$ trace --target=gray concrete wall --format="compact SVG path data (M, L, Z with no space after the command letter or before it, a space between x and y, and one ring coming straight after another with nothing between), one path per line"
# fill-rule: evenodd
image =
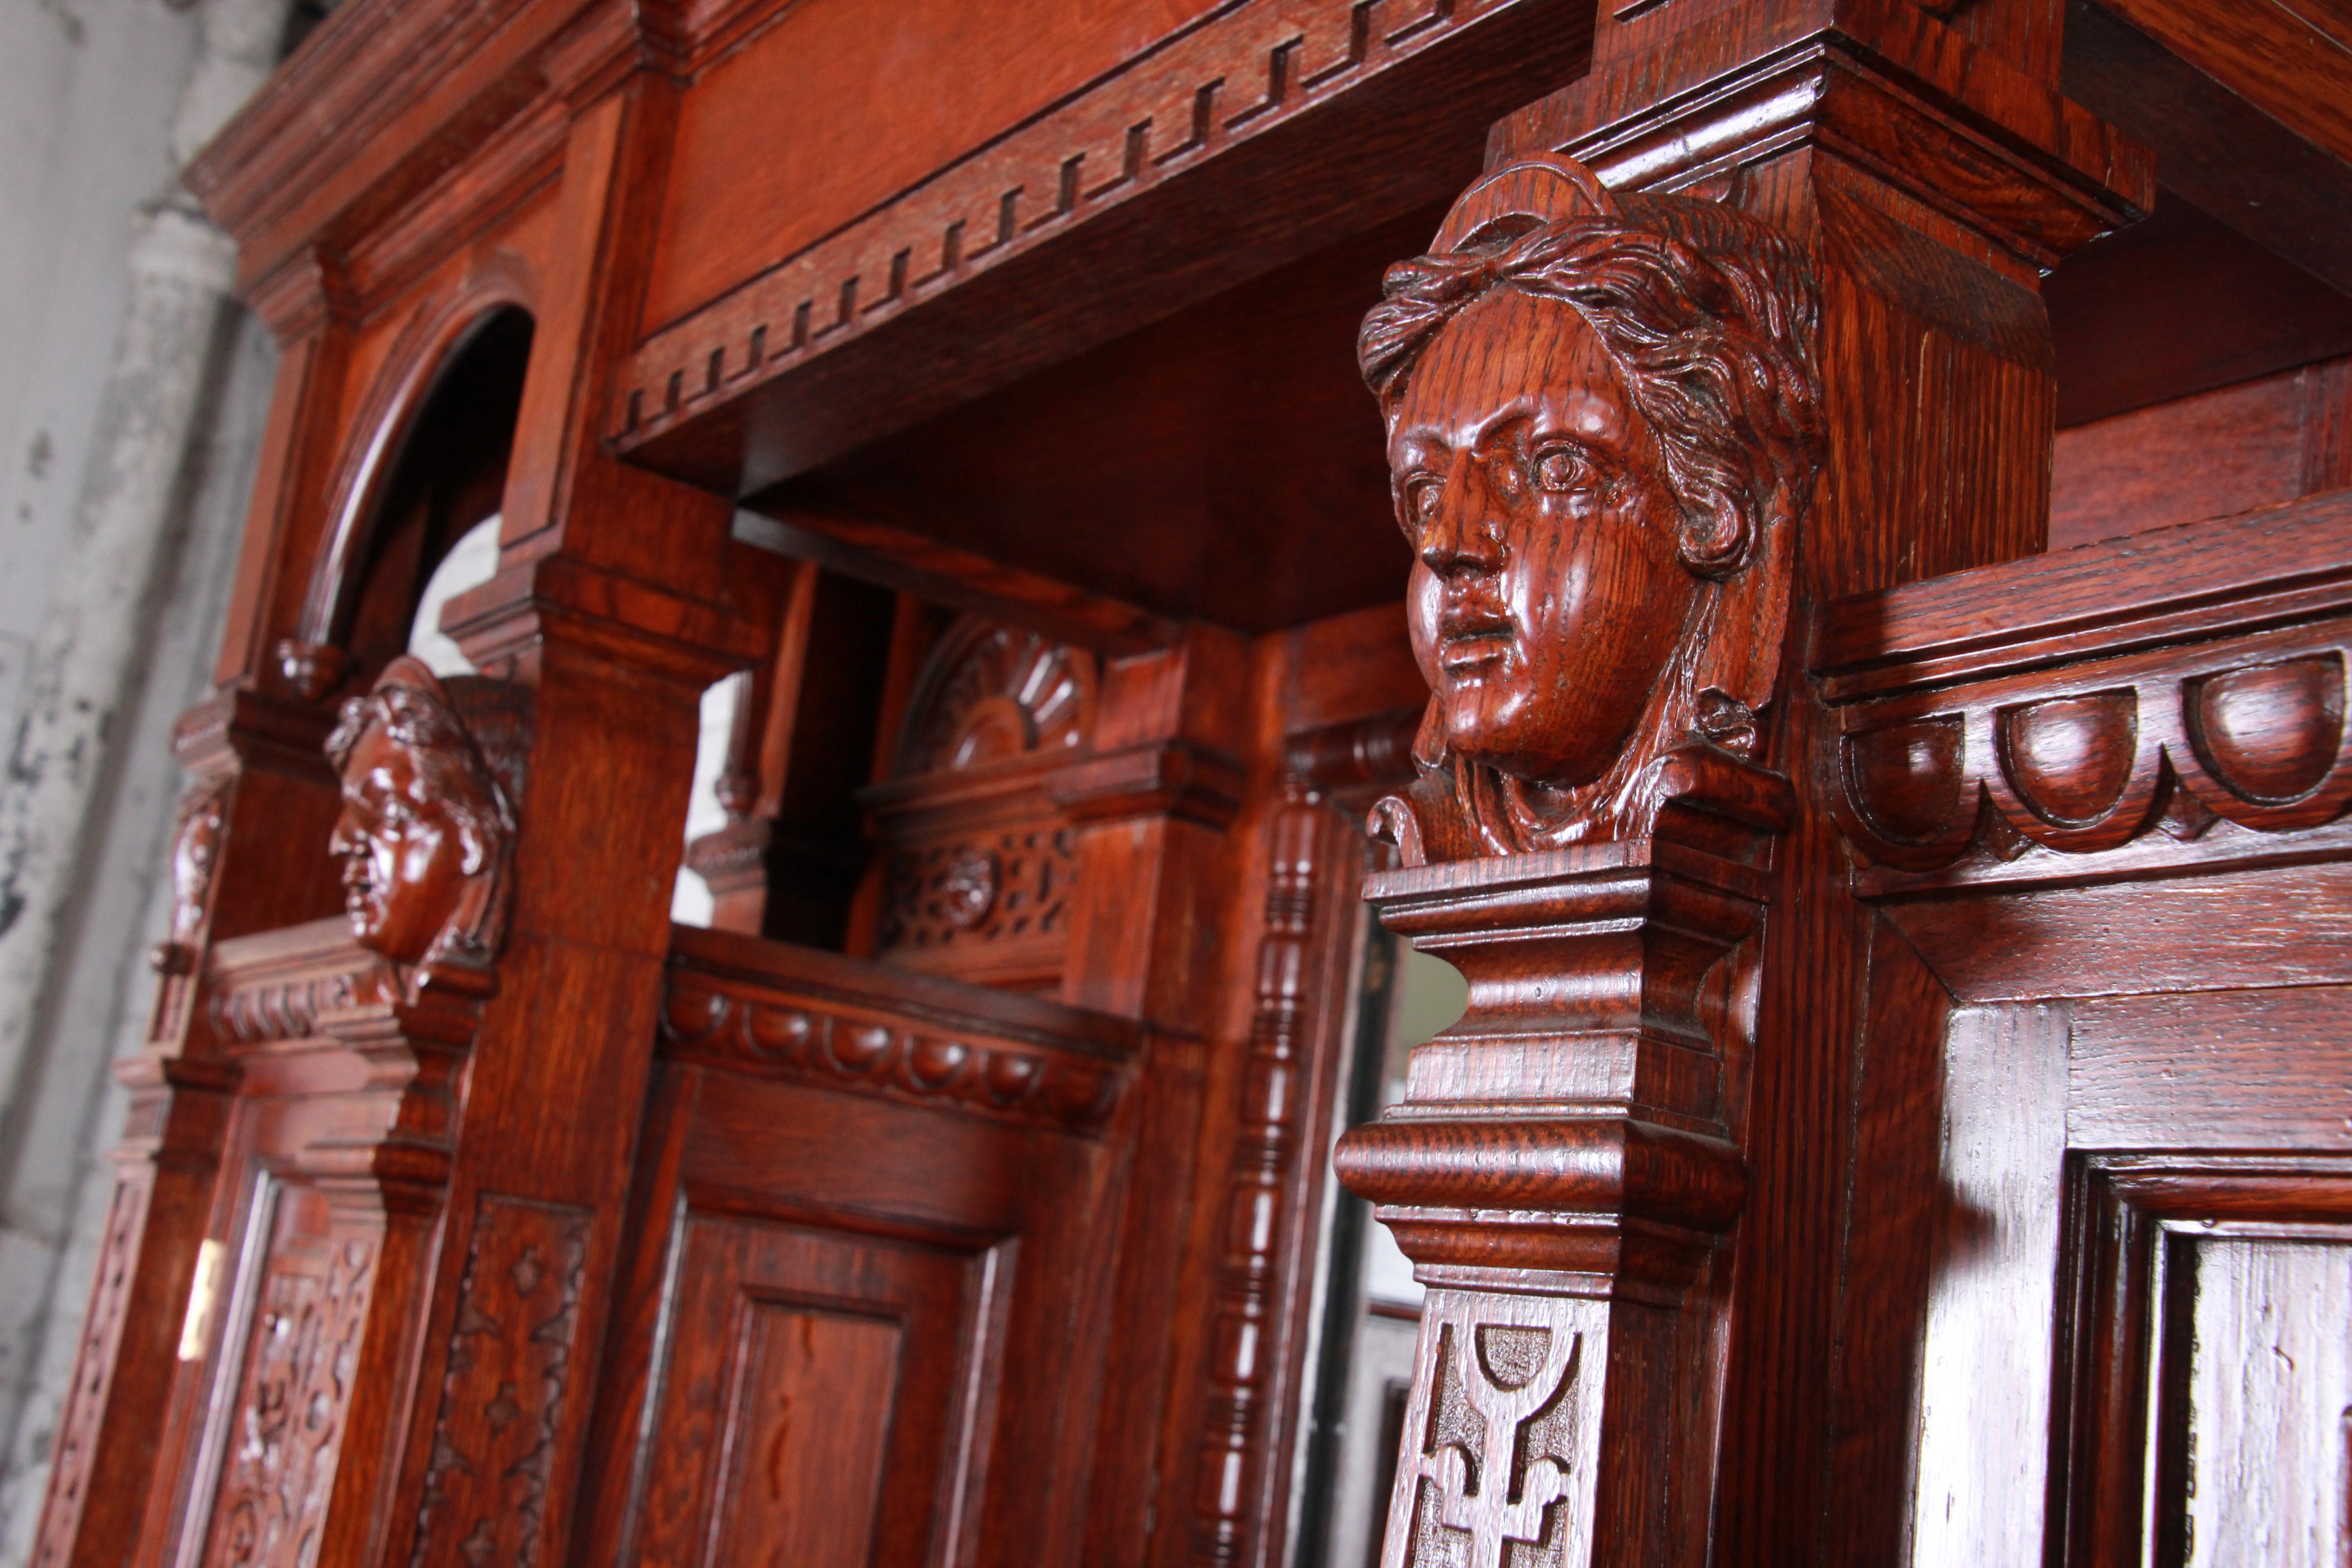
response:
M177 187L173 171L260 81L285 34L286 0L211 0L177 9L160 0L0 0L0 1565L26 1559L107 1196L102 1154L118 1133L121 1109L108 1069L115 1056L136 1050L153 986L142 955L164 928L163 857L182 778L168 747L173 720L206 690L276 359L265 333L226 299L230 252Z

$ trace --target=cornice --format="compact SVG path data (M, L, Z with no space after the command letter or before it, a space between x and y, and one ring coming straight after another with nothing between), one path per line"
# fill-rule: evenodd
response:
M640 67L661 68L675 57L668 8L608 0L350 0L318 28L192 163L184 177L212 216L241 246L241 278L247 285L278 270L289 254L307 244L338 245L379 226L386 217L432 192L505 127L534 113L560 127L576 103ZM543 155L544 136L533 138L526 161Z
M1580 70L1590 42L1590 12L1559 0L1234 0L1046 110L953 159L838 230L676 320L656 322L619 371L604 426L616 448L650 467L747 495L871 436L875 421L901 426L959 395L935 375L919 387L891 385L866 367L929 358L881 350L899 321L921 320L955 342L964 378L1009 378L1035 337L1066 347L1100 326L1048 333L1034 300L1083 314L1093 293L1032 279L1040 253L1076 256L1081 228L1090 238L1088 277L1120 279L1124 293L1212 289L1219 280L1199 267L1181 279L1160 252L1170 207L1213 206L1212 226L1255 208L1279 185L1297 195L1232 248L1260 266L1329 230L1302 215L1317 201L1403 210L1426 199L1427 158L1401 157L1398 101L1423 100L1482 124L1499 107ZM940 321L947 300L992 325L1002 343ZM753 424L783 422L791 434L747 436L735 426L756 397ZM1130 299L1110 316L1129 322L1171 307ZM1318 124L1328 154L1307 158L1306 122ZM1423 121L1412 134L1443 144L1449 127Z
M1085 1135L1099 1135L1145 1051L1150 1037L1130 1022L1028 996L725 932L675 927L661 1026L665 1053L676 1061L964 1114L1038 1125Z
M2041 889L2344 859L2352 836L2341 819L2352 800L2352 731L2346 727L2346 670L2352 658L2352 576L2340 559L2348 506L2340 493L1985 568L1828 605L1814 638L1813 681L1835 717L1835 736L1816 760L1819 783L1862 866L1854 885L1867 898Z

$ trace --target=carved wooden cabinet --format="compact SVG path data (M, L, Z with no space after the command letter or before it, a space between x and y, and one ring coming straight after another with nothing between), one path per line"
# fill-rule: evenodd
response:
M2340 1563L2352 1546L2351 830L2352 153L2343 18L2227 0L349 0L190 171L283 357L214 697L185 716L173 913L39 1540L41 1568L1032 1563L1337 1568L1334 1500L1387 1489L1381 1565ZM1336 1476L1364 1443L1361 1257L1385 1235L1410 1262L1418 1335L1380 1476ZM1467 1010L1379 1085L1396 942L1458 969ZM426 582L471 529L495 531L497 568L439 611L465 668L410 655ZM723 822L684 841L703 698L733 701L713 775ZM711 892L709 930L669 918L681 865Z

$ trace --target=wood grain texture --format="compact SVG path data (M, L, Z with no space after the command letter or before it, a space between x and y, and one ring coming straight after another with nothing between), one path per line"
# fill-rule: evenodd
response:
M2058 369L2058 423L2062 432L2116 415L2340 356L2352 348L2352 298L2222 223L2168 188L2160 190L2150 217L2097 241L2065 262L2043 284ZM2145 330L2153 320L2169 323L2161 334Z
M2324 86L2331 57L2339 74L2352 30L2338 23L2331 40L2325 8L2253 7L2204 30L2193 46L2179 37L2180 12L2162 5L2073 0L2066 6L2063 81L2069 97L2150 145L2161 159L2168 186L2276 257L2341 292L2352 277L2343 259L2347 226L2343 202L2352 191L2352 160L2340 135L2306 138L2289 100L2326 114L2330 108ZM2248 51L2249 35L2266 33L2272 36ZM2283 51L2264 58L2265 47Z
M2311 484L2337 411L2341 361L2332 361L2168 402L2060 431L2053 452L2050 546L2053 551L2178 524L2229 516L2294 500L2327 486Z
M871 214L875 207L1052 110L1143 54L1176 44L1218 9L1207 0L1125 0L1110 5L1034 0L985 16L941 0L908 6L854 2L810 7L763 6L770 24L700 71L681 125L681 147L664 190L656 258L644 308L648 332L669 324ZM900 107L879 135L864 110L879 96ZM743 148L762 142L793 149L792 158L744 160ZM773 84L782 76L802 77L803 89L779 101ZM1028 191L1032 218L1053 200L1050 187ZM1113 177L1110 168L1087 168L1089 187ZM809 78L797 68L814 58L827 68ZM1072 144L1102 163L1104 150Z
M2059 1267L2065 1139L2066 1016L2063 1007L2021 1005L1955 1012L1946 1038L1939 1185L1946 1196L1930 1274L1916 1399L1918 1430L1909 1550L1914 1561L2032 1559L2040 1547L2040 1505L2045 1489L2056 1272Z
M635 460L740 496L752 493L1107 336L1107 325L1148 321L1307 250L1329 237L1424 205L1468 170L1410 156L1381 101L1408 93L1425 105L1418 138L1465 149L1485 118L1575 67L1586 40L1576 12L1536 0L1487 0L1373 13L1331 0L1257 0L1214 16L770 271L730 278L733 290L709 308L646 339L614 392L605 428ZM1176 266L1162 236L1180 228L1193 238ZM950 374L919 343L954 343ZM1278 188L1289 198L1269 209L1263 198Z
M2184 1538L2191 1562L2255 1561L2316 1567L2339 1561L2352 1535L2346 1487L2346 1410L2352 1410L2352 1357L2328 1327L2352 1314L2352 1255L2341 1232L2329 1241L2210 1240L2195 1246L2195 1302L2188 1330L2194 1350L2186 1374L2186 1417L2194 1446L2186 1467Z
M1443 212L1424 200L1402 216L1317 240L1304 256L898 435L877 440L748 503L843 547L866 540L897 568L953 565L953 574L900 584L927 597L1122 655L1169 644L1168 619L1202 618L1260 632L1391 600L1406 552L1381 522L1390 512L1387 479L1354 361L1356 329L1387 265L1427 242ZM1254 412L1245 429L1234 424L1229 400L1247 386ZM1259 565L1246 574L1224 569L1244 555ZM981 591L1017 603L980 604Z
M1349 826L1440 731L1501 773L1571 793L1645 734L1641 811L1541 813L1513 854L1381 866L1385 918L1459 961L1474 1009L1420 1049L1409 1100L1344 1147L1432 1290L1396 1444L1391 1564L2100 1563L2340 1556L2340 1333L2350 988L2343 95L2330 17L2209 0L351 0L200 161L195 180L284 352L219 689L185 719L197 778L42 1563L927 1562L1179 1568L1281 1560L1296 1502L1360 849ZM1439 202L1531 154L1584 159L1592 207L1682 214L1678 244L1764 260L1696 287L1717 327L1799 273L1815 280L1819 451L1770 462L1772 412L1718 375L1690 397L1739 427L1612 484L1621 530L1491 503L1576 467L1490 441L1475 392L1543 377L1622 391L1640 333L1580 337L1528 289L1471 350L1442 322L1391 402L1445 437L1452 513L1399 500L1352 358L1358 321ZM517 770L504 944L481 941L468 984L427 973L413 930L354 942L331 856L330 705L397 653L444 536L495 509L500 568L447 627L493 679L530 690L528 769ZM698 705L721 679L744 688L722 791L731 823L693 853L735 879L729 933L667 920ZM1461 689L1496 603L1576 650L1528 732ZM232 1255L220 1309L174 1352L205 1239ZM1377 350L1443 304L1449 262L1401 287ZM1590 586L1597 612L1538 613L1558 587Z
M2286 985L2273 989L2109 999L2077 1004L2070 1054L2067 1142L2074 1148L2119 1150L2189 1145L2338 1151L2352 1147L2352 1076L2347 1075L2344 1035L2336 1020L2345 993L2327 985Z
M975 1457L970 1448L988 1413L971 1408L971 1388L990 1382L990 1277L1005 1260L992 1254L723 1215L689 1215L678 1225L667 1372L651 1439L690 1462L660 1464L643 1502L635 1550L667 1560L712 1564L752 1554L817 1565L920 1563L940 1548L971 1547L970 1502L954 1482Z
M2343 573L2336 545L2352 509L2352 499L2326 493L2239 517L2070 549L2041 560L2017 560L1839 604L1825 611L1810 661L1833 701L1967 674L1979 677L2073 658L2088 648L2117 651L2252 623L2280 612L2332 606L2335 582ZM1999 623L1987 625L1981 608L1990 602L2003 606Z
M2090 1156L2079 1169L2081 1243L2066 1300L2074 1316L2071 1445L2076 1469L2064 1505L2066 1561L2089 1563L2158 1552L2173 1561L2222 1561L2247 1554L2282 1562L2331 1562L2346 1546L2340 1357L2324 1329L2342 1287L2348 1189L2340 1155L2180 1152Z
M2339 163L2352 166L2352 116L2341 91L2344 70L2352 64L2352 23L2335 6L2260 5L2203 13L2181 0L2109 0L2107 9L2147 34Z

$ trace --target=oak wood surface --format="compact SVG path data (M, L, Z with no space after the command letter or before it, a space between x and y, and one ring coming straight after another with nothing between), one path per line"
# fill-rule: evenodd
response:
M351 0L324 22L193 172L283 357L214 695L186 716L169 932L36 1560L44 1566L688 1561L1307 1565L1310 1389L1346 1281L1318 1272L1361 947L1359 875L1391 922L1469 973L1474 1011L1412 1059L1408 1104L1342 1145L1429 1286L1385 1561L1429 1566L2340 1558L2347 1121L2352 465L2341 18L2214 0L1018 0L985 9L846 0ZM1436 430L1474 375L1368 396L1351 350L1390 262L1449 251L1439 205L1478 178L1560 154L1598 174L1580 192L1780 289L1820 421L1773 458L1770 411L1748 405L1648 511L1659 573L1609 557L1612 613L1512 622L1570 690L1640 698L1642 809L1612 817L1547 798L1493 843L1366 844L1365 808L1425 783L1443 748L1572 798L1589 758L1555 732L1488 746L1448 708L1465 626L1408 616L1407 574L1502 577L1466 510L1401 535L1382 415ZM497 510L499 570L444 620L516 714L510 920L474 964L425 962L382 920L336 918L335 823L373 797L321 753L342 700L373 687L448 536ZM743 698L720 788L730 825L695 847L733 931L668 922L701 692L726 678ZM416 766L407 807L344 826L366 916L368 857L465 793ZM1720 475L1764 474L1752 538L1708 547ZM1622 372L1552 314L1553 344L1588 393ZM1543 165L1470 202L1509 227ZM1445 352L1427 363L1542 378L1530 358ZM1651 682L1696 623L1687 688Z

